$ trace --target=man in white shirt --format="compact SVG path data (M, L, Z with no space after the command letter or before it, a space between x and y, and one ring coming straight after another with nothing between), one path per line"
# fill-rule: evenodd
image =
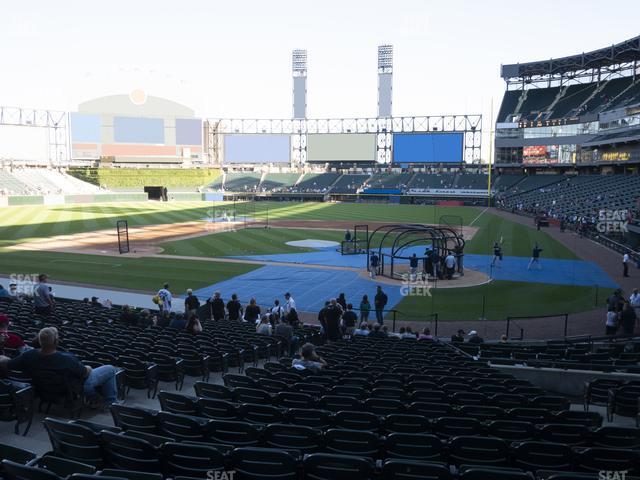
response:
M286 315L288 315L292 309L296 309L296 305L294 300L289 292L288 292L284 294L285 301L284 310Z
M172 295L169 289L169 283L164 284L163 288L159 290L157 294L160 299L160 305L159 303L160 311L161 315L168 317L171 312L172 304Z
M623 277L629 277L629 275L628 271L629 267L630 257L628 253L624 253L622 261L623 261Z
M445 264L447 279L452 279L457 263L455 257L452 253L449 253L445 258Z

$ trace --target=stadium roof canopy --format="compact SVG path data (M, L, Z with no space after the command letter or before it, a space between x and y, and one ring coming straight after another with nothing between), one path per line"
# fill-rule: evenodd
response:
M567 73L580 70L595 69L632 62L640 61L640 35L623 42L604 48L586 53L554 59L525 63L502 65L501 70L501 77L506 80L517 78L525 78L535 76L554 75Z

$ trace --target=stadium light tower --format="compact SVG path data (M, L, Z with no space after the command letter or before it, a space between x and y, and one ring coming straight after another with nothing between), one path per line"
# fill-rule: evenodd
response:
M378 118L392 117L392 85L393 63L393 45L380 45L378 48Z
M307 59L307 50L295 49L292 53L293 94L293 119L305 119L307 115L306 106L306 95Z

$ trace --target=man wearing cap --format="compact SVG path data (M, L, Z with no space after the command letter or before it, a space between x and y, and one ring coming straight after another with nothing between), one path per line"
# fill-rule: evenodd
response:
M0 348L3 349L25 350L29 348L25 344L21 336L14 333L8 331L10 322L8 316L4 314L0 314Z
M469 337L468 343L473 344L480 344L484 343L484 340L478 335L477 331L473 330L471 331L470 331L468 335Z
M465 331L462 329L458 329L457 334L453 334L451 337L451 343L454 344L460 344L464 343L464 339Z

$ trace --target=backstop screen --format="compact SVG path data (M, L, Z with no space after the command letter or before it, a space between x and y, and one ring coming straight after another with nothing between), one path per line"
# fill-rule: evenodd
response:
M344 162L365 161L370 162L376 160L376 134L309 134L307 137L307 160L313 162Z
M290 136L286 135L260 134L250 134L242 135L224 135L224 163L289 163L291 155Z
M421 163L461 163L463 160L463 151L464 133L431 133L419 134L393 134L393 162L398 164Z

